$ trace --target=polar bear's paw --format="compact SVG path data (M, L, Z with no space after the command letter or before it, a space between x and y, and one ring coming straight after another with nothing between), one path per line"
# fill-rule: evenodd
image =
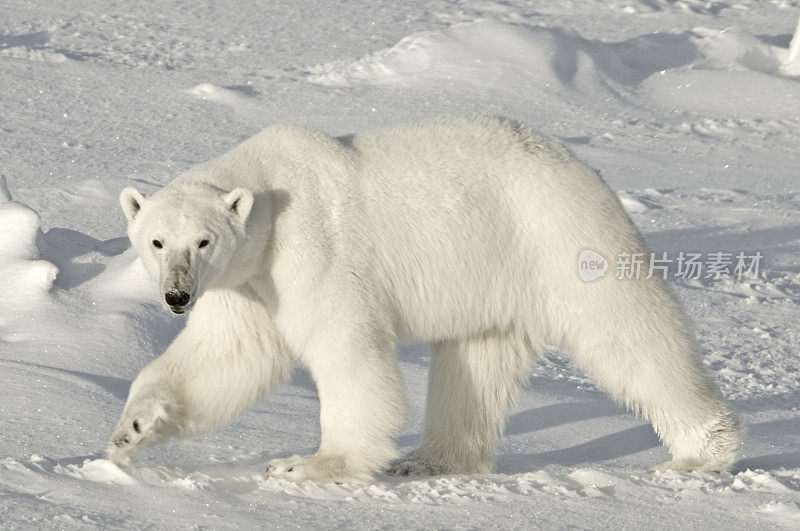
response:
M311 456L302 456L296 455L286 458L273 459L268 464L266 471L266 476L278 479L285 479L296 482L311 481L322 483L365 483L372 479L369 473L357 470L348 464L348 460L346 456L338 454L316 454Z
M708 426L696 431L701 435L683 443L684 448L678 451L672 450L674 458L653 468L654 471L664 471L668 470L689 471L699 470L713 472L728 472L736 461L742 438L742 429L737 418L727 410L721 413Z
M174 421L171 407L164 400L150 397L132 403L124 412L110 439L109 450L109 458L119 466L126 467L130 466L133 455L151 443L165 440L177 434L178 430Z
M722 460L704 460L696 458L678 458L660 464L652 468L651 471L668 471L672 470L689 472L697 470L711 472L726 472L732 467L732 460L728 459Z
M460 472L442 460L432 458L418 451L413 451L391 462L387 470L388 474L396 476L418 476L443 475Z
M660 464L651 468L652 471L668 471L672 470L679 471L692 471L704 468L703 464L700 460L687 458L678 458Z

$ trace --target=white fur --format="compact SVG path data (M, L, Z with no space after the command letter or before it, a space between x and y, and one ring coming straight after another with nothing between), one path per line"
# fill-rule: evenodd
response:
M186 328L162 357L150 364L134 382L126 409L112 439L111 458L124 463L142 444L175 435L187 436L228 421L258 401L288 374L293 359L307 366L317 382L321 406L321 445L315 456L273 460L267 474L298 480L338 481L365 480L397 456L392 439L403 422L405 410L395 348L397 340L421 340L433 343L428 410L422 448L390 465L395 474L490 472L496 440L520 382L546 346L558 345L616 399L648 418L675 456L666 468L722 470L732 464L740 437L737 422L701 362L698 347L680 305L667 284L658 278L618 281L610 275L586 284L578 276L577 257L583 249L591 248L612 261L620 253L648 253L647 246L610 189L598 175L558 145L519 124L493 117L450 117L337 139L313 130L292 126L273 126L220 157L191 170L148 199L128 188L121 196L133 244L163 289L185 288L195 306ZM208 236L213 245L198 250L197 241ZM162 250L152 247L154 237L165 240Z

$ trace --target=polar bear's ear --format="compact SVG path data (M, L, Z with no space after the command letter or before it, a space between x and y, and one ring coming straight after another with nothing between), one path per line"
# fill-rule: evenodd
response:
M226 206L242 223L246 222L252 208L254 200L253 193L244 188L236 188L224 196L223 200Z
M145 202L145 197L134 188L129 187L122 190L119 198L121 206L129 223L133 222L136 216Z

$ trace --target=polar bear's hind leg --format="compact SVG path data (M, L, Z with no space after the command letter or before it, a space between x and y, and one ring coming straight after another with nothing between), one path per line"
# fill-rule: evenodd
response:
M610 280L608 288L616 291L615 296L608 295L605 300L613 302L613 310L594 312L579 323L574 323L573 334L569 335L567 348L578 365L616 400L648 419L661 439L671 451L673 460L661 465L660 469L701 470L720 471L728 469L733 463L742 438L736 415L730 410L717 386L703 364L698 346L680 305L667 286L659 282L639 281L626 285L626 281Z

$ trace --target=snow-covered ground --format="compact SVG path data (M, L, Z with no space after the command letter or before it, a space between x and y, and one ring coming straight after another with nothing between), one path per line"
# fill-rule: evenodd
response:
M797 0L575 0L560 2L491 0L251 2L75 0L44 2L4 0L0 17L0 168L14 201L0 191L0 526L251 527L576 527L711 528L800 527L800 106L800 39L791 43L800 12ZM443 113L495 112L528 122L557 138L603 173L657 253L762 253L758 278L672 278L698 330L709 368L749 427L740 459L731 474L649 472L647 468L668 458L648 424L616 407L556 351L535 368L499 445L496 475L400 479L381 475L371 486L294 484L263 477L264 464L272 457L313 452L318 441L317 400L312 380L298 368L290 384L237 422L205 437L146 452L134 478L106 461L104 447L136 373L168 344L184 322L161 311L154 289L129 249L116 196L126 184L151 192L184 169L228 149L270 123L295 121L339 134ZM406 345L399 350L413 416L398 443L407 450L419 442L428 357L426 345Z

